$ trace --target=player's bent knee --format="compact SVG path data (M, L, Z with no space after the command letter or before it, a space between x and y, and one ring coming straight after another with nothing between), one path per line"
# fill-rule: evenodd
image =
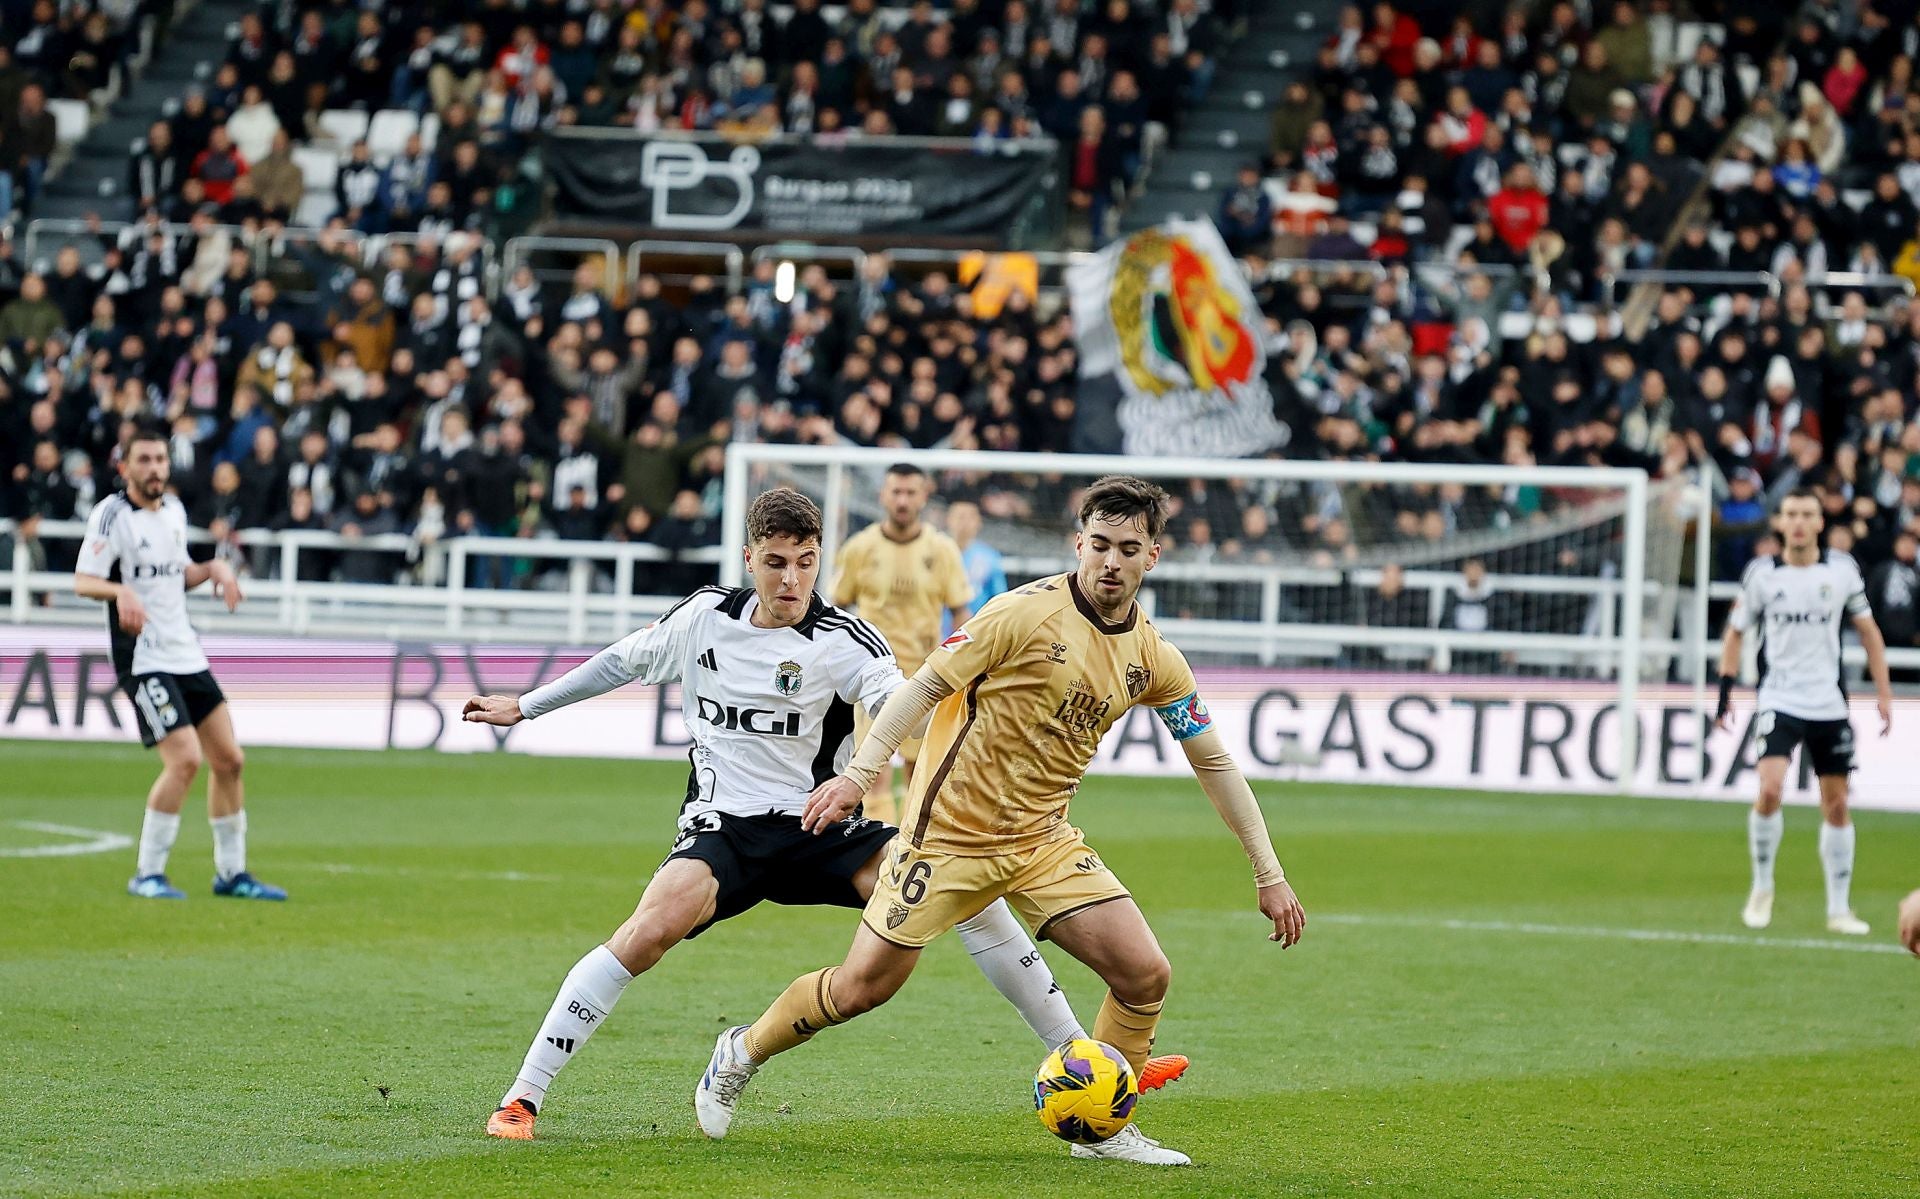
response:
M1136 980L1137 993L1130 1001L1138 1003L1154 1003L1164 999L1170 987L1171 977L1171 964L1163 954L1158 954L1144 964Z
M636 914L628 920L608 943L610 949L630 973L637 974L651 968L698 923L698 919L667 912L645 912Z
M1171 964L1163 954L1155 954L1127 964L1122 976L1108 979L1109 988L1115 996L1124 1002L1138 1006L1155 1004L1163 1001L1170 987L1171 977Z
M225 777L232 777L241 774L245 763L245 753L238 746L228 750L220 750L208 755L207 760L210 769L216 774Z
M879 979L850 977L842 971L835 974L832 989L832 999L835 1011L843 1021L873 1010L888 1001L899 990L898 985Z

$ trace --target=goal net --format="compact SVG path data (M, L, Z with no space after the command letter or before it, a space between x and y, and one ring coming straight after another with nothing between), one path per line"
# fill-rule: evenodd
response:
M1253 460L1182 460L737 444L729 448L726 488L727 545L743 541L746 504L767 487L791 485L819 501L827 519L825 587L836 548L852 533L883 517L878 495L886 469L896 461L919 465L934 483L926 519L946 529L961 506L960 527L979 526L972 565L997 558L1009 586L1070 569L1077 508L1086 485L1106 473L1130 473L1155 480L1175 498L1160 562L1148 577L1140 601L1156 623L1197 665L1616 682L1620 711L1634 711L1640 683L1691 680L1697 667L1676 636L1681 607L1678 583L1692 500L1684 486L1628 470ZM1618 721L1623 754L1636 721ZM738 581L740 561L729 555L725 569Z

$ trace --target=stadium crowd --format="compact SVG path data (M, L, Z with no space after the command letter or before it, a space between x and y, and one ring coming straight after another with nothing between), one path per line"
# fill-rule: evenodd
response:
M172 430L176 483L194 518L243 555L234 531L253 527L637 540L680 551L718 541L720 450L730 440L1073 451L1080 396L1070 321L1053 301L1020 290L989 306L944 271L909 278L876 253L850 284L804 267L792 302L775 301L773 263L760 263L737 295L708 278L681 289L644 274L631 292L582 265L570 290L546 291L524 270L490 288L478 239L492 229L503 173L542 128L564 121L952 133L1037 126L1078 147L1068 162L1137 172L1135 133L1202 95L1230 6L1000 3L916 4L897 29L858 0L834 23L804 0L781 23L761 0L598 4L283 8L247 18L214 84L156 130L130 169L147 216L128 231L102 231L99 263L65 250L42 272L0 241L0 505L51 562L70 550L32 538L33 520L79 516L106 488L132 420L160 419ZM1915 6L1810 6L1797 15L1744 11L1674 60L1668 6L1556 4L1471 21L1453 5L1347 11L1306 79L1275 108L1273 145L1223 199L1217 221L1248 264L1273 341L1269 371L1294 456L1358 460L1638 465L1712 486L1726 577L1764 544L1766 499L1800 483L1822 486L1839 544L1911 609L1920 518L1920 307L1821 285L1823 271L1902 269L1920 279L1920 94L1912 90ZM1194 485L1170 536L1176 559L1355 561L1361 546L1504 526L1562 501L1529 488L1270 491ZM433 110L439 131L383 165L351 151L328 234L285 250L304 282L296 290L224 230L286 218L288 145L317 131L317 110L352 104ZM1574 335L1607 270L1657 263L1703 158L1722 144L1708 217L1690 223L1664 261L1673 268L1767 270L1776 284L1704 283L1663 291L1639 337L1603 314L1594 339ZM390 579L393 558L350 552L302 559L302 572ZM1034 496L990 479L956 484L992 516L1017 514ZM1292 256L1381 262L1381 276L1270 270ZM426 235L367 264L353 237L389 229ZM538 586L536 567L492 564L481 583ZM14 51L25 75L19 103L52 77ZM1466 268L1436 279L1407 266L1434 261Z

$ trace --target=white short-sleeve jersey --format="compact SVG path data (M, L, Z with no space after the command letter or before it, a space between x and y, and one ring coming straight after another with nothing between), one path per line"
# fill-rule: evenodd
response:
M123 679L151 673L191 674L209 670L209 664L187 615L185 572L191 563L186 542L188 523L182 503L169 493L152 509L134 505L123 492L116 492L93 507L75 570L128 585L143 604L148 617L137 639L121 630L117 603L107 603L107 622L115 671Z
M903 680L889 644L873 627L813 597L807 616L797 625L771 629L756 627L750 618L758 603L754 590L708 587L689 596L660 619L630 635L571 673L522 697L519 707L527 717L537 717L579 697L585 675L611 671L612 678L584 693L594 694L622 681L681 684L681 703L691 740L691 774L680 822L686 828L708 812L742 816L801 813L812 790L841 771L852 756L855 704L874 714Z
M1740 631L1759 629L1759 685L1756 708L1811 720L1845 719L1848 715L1841 655L1841 625L1870 611L1862 577L1855 561L1842 551L1822 550L1816 563L1794 567L1778 556L1756 559L1747 567L1729 621Z

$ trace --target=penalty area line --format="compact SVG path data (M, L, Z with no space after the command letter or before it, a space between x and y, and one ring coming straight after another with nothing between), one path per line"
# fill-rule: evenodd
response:
M76 840L29 846L0 846L0 858L40 858L77 856L117 851L132 847L135 843L132 837L113 832L44 822L15 820L6 823L9 827Z
M1903 947L1880 941L1847 941L1675 930L1566 925L1540 923L1335 913L1309 915L1309 927L1317 922L1354 926L1392 927L1463 932L1621 940L1633 942L1720 945L1762 949L1840 952L1910 956Z

